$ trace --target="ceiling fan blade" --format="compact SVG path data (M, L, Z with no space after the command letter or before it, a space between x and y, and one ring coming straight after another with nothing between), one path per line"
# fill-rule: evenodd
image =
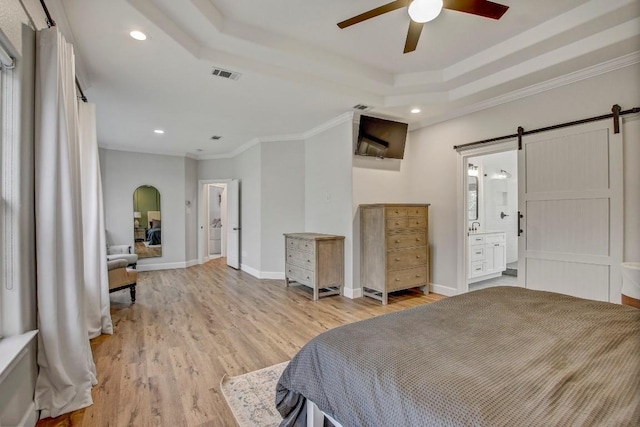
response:
M493 19L500 19L509 8L510 7L486 0L444 0L444 8L447 9L454 10L480 16Z
M406 40L404 51L404 53L408 53L414 51L417 47L418 42L423 28L425 23L418 23L410 19L410 23Z
M371 10L341 22L336 25L342 29L350 26L381 15L398 9L407 6L409 0L397 0L392 2Z

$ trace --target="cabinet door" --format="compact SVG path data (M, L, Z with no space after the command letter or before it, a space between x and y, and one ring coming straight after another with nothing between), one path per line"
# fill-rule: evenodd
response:
M491 273L504 271L506 268L506 245L503 243L495 243L490 245L486 245L486 249L487 257L488 262L487 273Z

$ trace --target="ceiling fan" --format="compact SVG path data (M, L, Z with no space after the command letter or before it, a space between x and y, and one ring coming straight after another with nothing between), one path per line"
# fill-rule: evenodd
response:
M342 29L389 12L408 6L408 12L411 19L405 44L404 53L412 52L416 49L421 32L425 23L435 19L440 13L443 8L467 13L493 19L500 19L509 7L504 5L485 0L397 0L366 12L336 24Z

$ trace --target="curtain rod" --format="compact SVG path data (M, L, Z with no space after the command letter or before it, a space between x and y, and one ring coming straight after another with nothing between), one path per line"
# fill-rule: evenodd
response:
M500 141L518 138L521 140L522 136L534 134L563 128L602 120L605 119L614 118L614 127L616 130L616 134L619 125L617 119L621 116L631 114L640 113L640 107L637 107L622 111L618 105L614 105L612 109L612 113L580 120L568 122L541 128L526 131L521 127L518 128L518 133L503 136L454 146L454 150L463 150L486 144L495 143Z
M51 16L44 0L39 0L42 7L46 17L46 23L49 28L57 26L55 22ZM88 100L83 91L78 80L77 75L75 78L75 83L80 95L79 94L79 99L86 103Z

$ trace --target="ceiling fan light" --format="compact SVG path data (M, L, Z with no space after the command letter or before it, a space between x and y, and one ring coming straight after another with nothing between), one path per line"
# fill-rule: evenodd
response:
M408 8L409 15L412 20L418 23L425 23L435 19L439 15L443 8L443 0L413 0Z

